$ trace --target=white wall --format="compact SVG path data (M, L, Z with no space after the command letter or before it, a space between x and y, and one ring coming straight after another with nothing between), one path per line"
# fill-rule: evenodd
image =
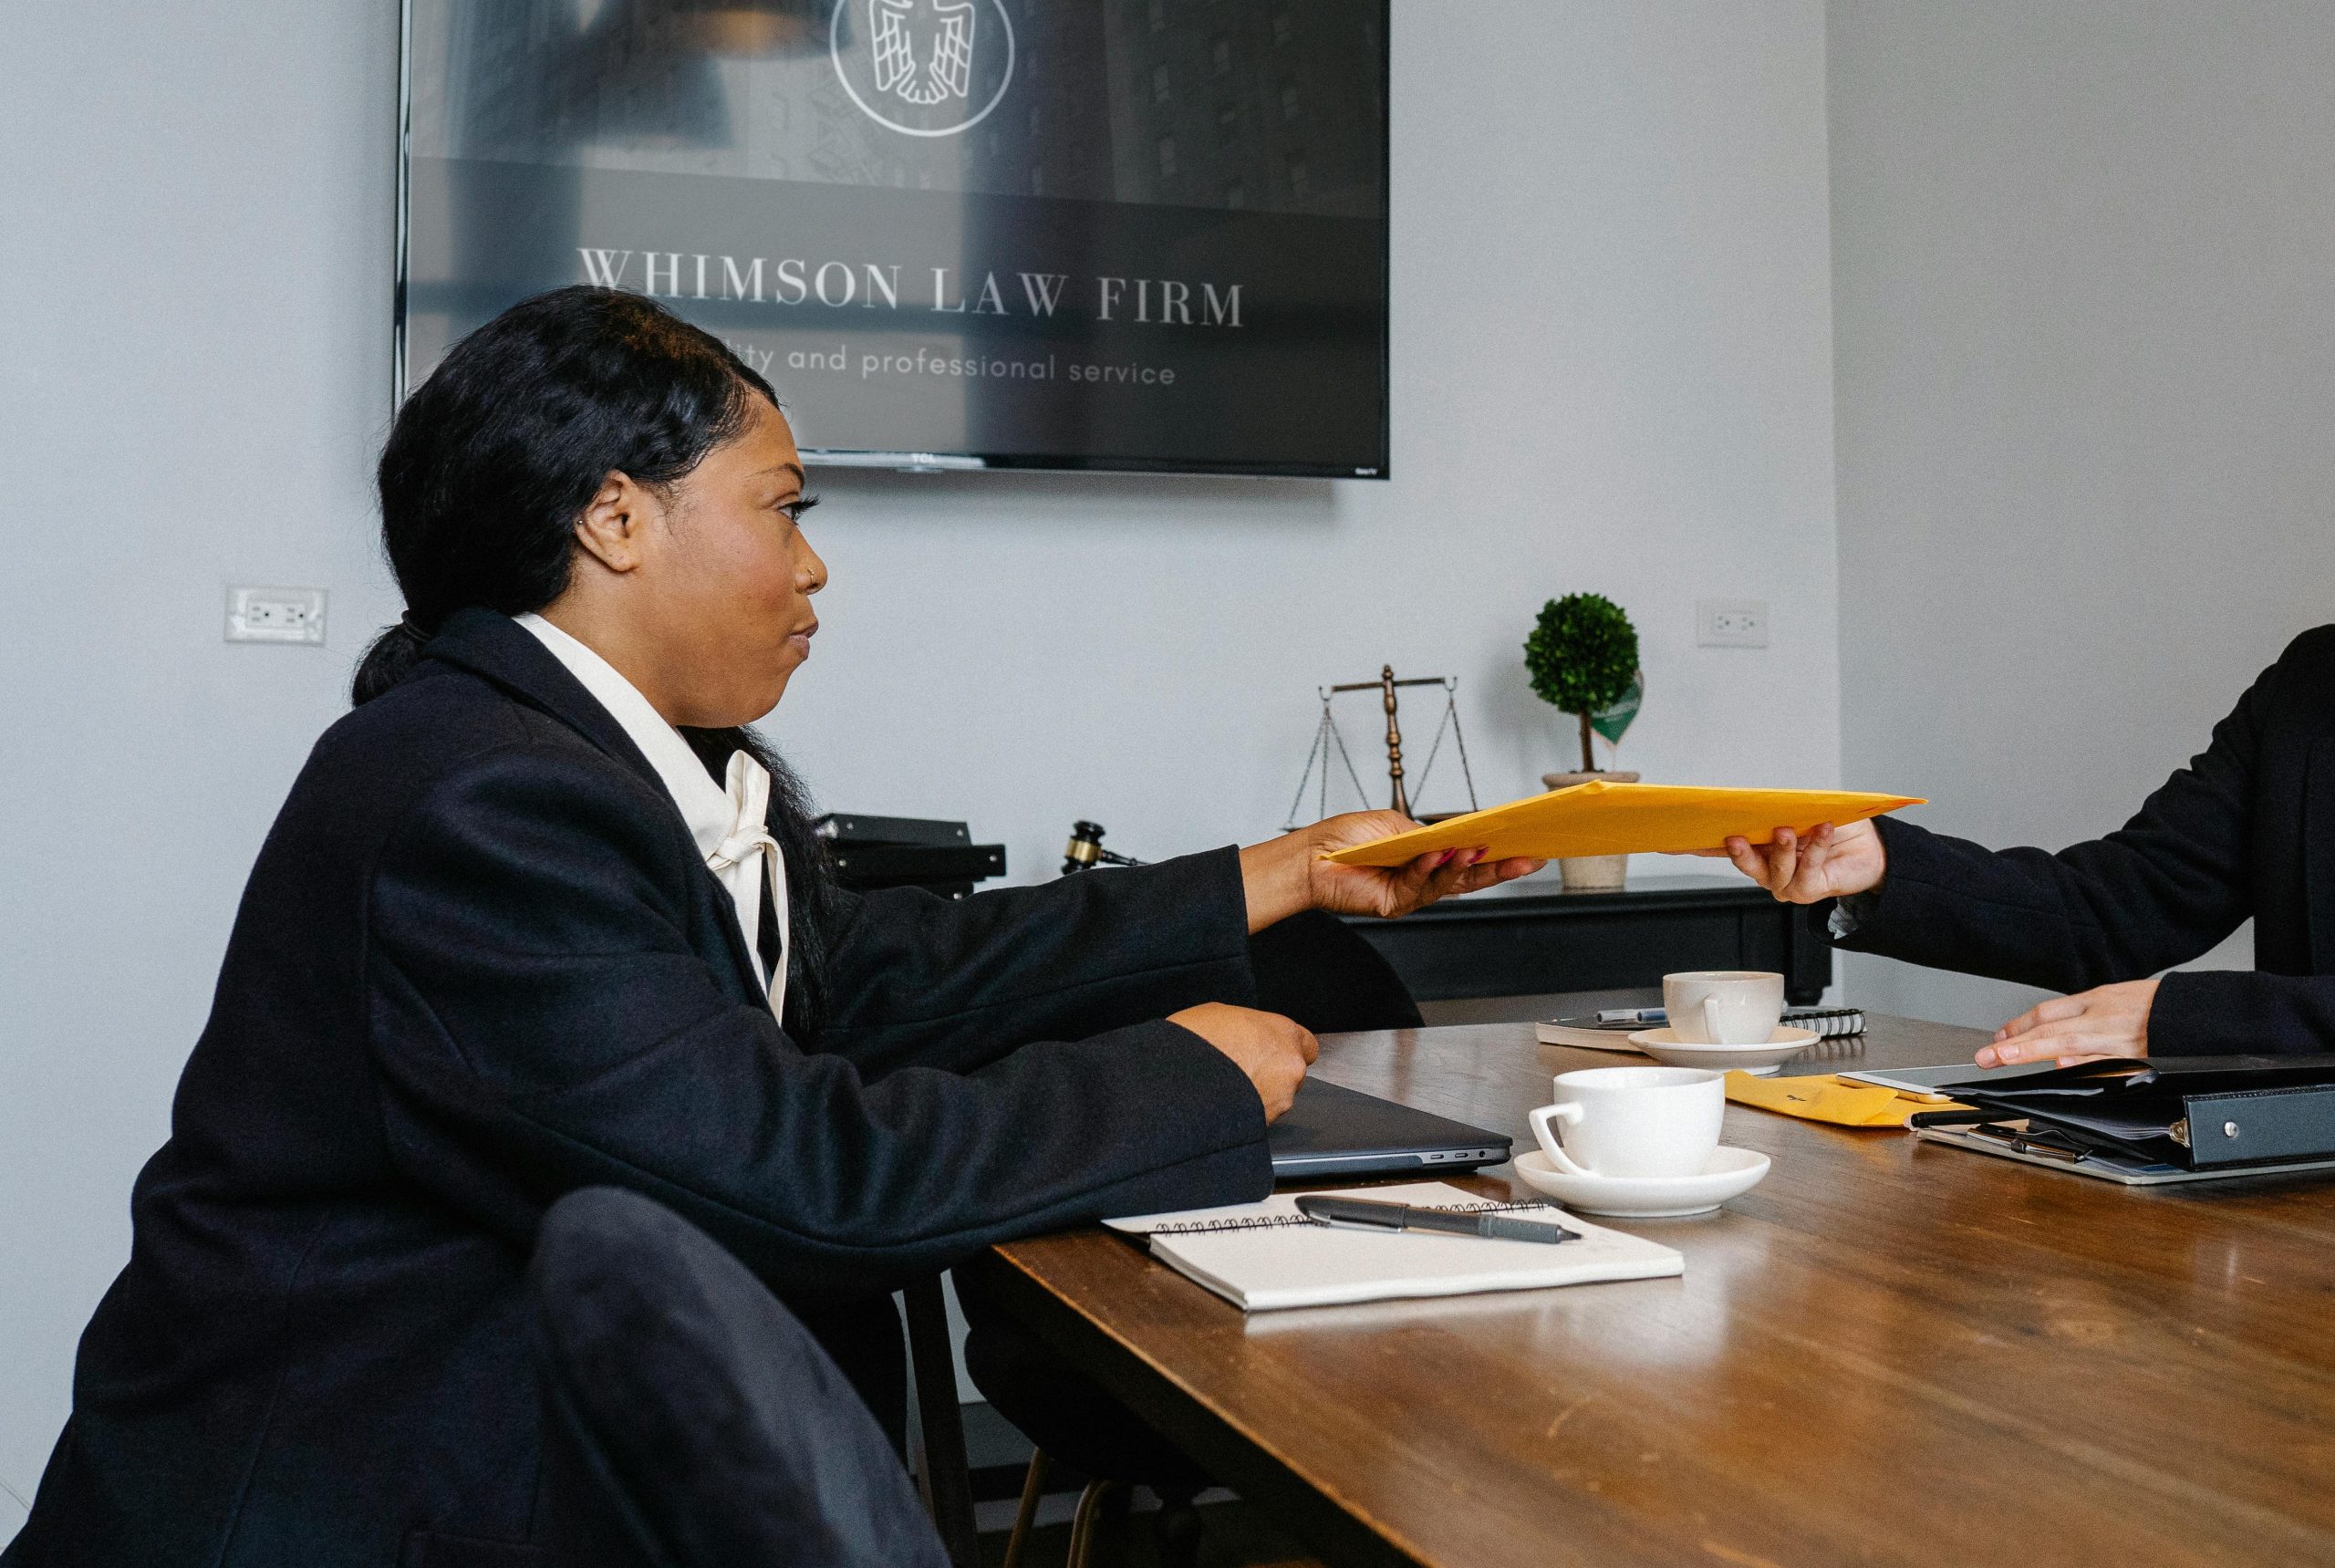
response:
M1398 670L1459 675L1479 790L1505 799L1565 760L1565 726L1528 695L1517 651L1541 599L1577 587L1608 592L1639 619L1652 697L1623 757L1656 779L1829 784L1838 774L1823 26L1816 0L1584 6L1541 0L1401 1L1395 11L1394 481L1351 484L835 474L816 534L835 571L818 652L774 727L830 805L964 817L1009 845L1018 877L1048 876L1074 816L1104 820L1115 846L1148 857L1271 833L1289 808L1323 683ZM385 424L396 6L247 0L225 6L96 0L26 12L0 122L0 411L16 552L0 587L10 678L0 691L0 789L14 805L0 916L0 1482L27 1496L64 1412L74 1336L127 1251L129 1182L165 1132L169 1090L200 1024L235 896L265 826L314 734L332 720L363 634L397 607L376 556L366 469ZM329 586L333 643L325 650L222 645L222 587L231 581ZM1775 643L1765 652L1693 648L1694 597L1767 597Z
M235 897L263 833L314 735L342 710L356 630L395 608L369 524L368 464L386 425L397 6L276 0L216 7L144 0L90 0L14 16L8 90L0 102L0 455L5 457L9 557L0 585L7 678L0 694L0 795L11 807L0 850L0 1483L27 1498L65 1411L74 1337L127 1251L129 1183L165 1132L169 1094L201 1023ZM223 644L223 585L230 581L329 585L334 646L322 649ZM19 1501L0 1491L0 1536L15 1532Z
M2187 755L2293 634L2335 617L2335 315L2329 308L2335 244L2335 13L2323 0L2059 4L1967 0L1947 5L1833 0L1829 21L1845 782L1932 796L1919 820L1991 843L2064 844L2112 828ZM1861 958L1846 966L1849 994L1880 1009L1991 1027L2039 993ZM2245 935L2212 961L2250 963Z

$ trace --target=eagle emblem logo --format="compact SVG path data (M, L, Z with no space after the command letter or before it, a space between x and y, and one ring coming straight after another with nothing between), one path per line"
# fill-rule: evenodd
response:
M916 106L929 107L967 97L970 88L977 16L974 0L867 0L874 57L874 78L877 88Z
M829 53L837 79L854 104L872 120L892 131L917 138L957 136L988 116L1001 102L1015 74L1016 52L1013 23L1002 0L835 0L829 28Z

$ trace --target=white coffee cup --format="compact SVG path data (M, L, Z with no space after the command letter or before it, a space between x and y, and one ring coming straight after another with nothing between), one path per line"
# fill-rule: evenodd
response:
M1558 1075L1553 1081L1555 1103L1529 1113L1532 1132L1552 1165L1568 1174L1622 1178L1676 1177L1700 1174L1718 1147L1725 1104L1723 1074L1659 1065L1587 1069ZM1563 1124L1562 1140L1553 1124Z
M1768 1044L1779 1025L1785 1004L1784 978L1780 973L1759 971L1690 971L1664 976L1663 990L1667 1025L1674 1038L1683 1044L1745 1045Z

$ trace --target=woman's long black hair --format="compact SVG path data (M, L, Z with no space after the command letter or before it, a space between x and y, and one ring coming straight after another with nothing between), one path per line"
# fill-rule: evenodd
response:
M352 701L360 705L399 685L444 618L470 606L516 615L547 607L568 585L577 519L612 471L650 488L675 483L749 422L756 397L777 403L770 385L716 339L639 295L578 286L540 295L514 306L462 339L400 410L379 462L378 478L386 552L406 602L405 616L373 642L354 674ZM815 1036L828 1010L825 960L835 919L835 889L798 779L769 745L742 728L681 732L718 781L732 751L745 749L772 773L770 830L782 846L789 889L788 1026L801 1039Z

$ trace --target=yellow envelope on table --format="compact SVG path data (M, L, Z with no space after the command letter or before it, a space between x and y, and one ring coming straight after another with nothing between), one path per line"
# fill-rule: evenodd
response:
M1475 812L1331 854L1325 857L1338 864L1389 867L1401 865L1426 852L1481 847L1493 858L1556 858L1638 853L1682 853L1723 847L1726 837L1741 835L1754 843L1766 843L1777 828L1806 833L1825 823L1849 824L1923 802L1915 797L1841 791L1739 789L1616 783L1600 780Z
M1725 1091L1728 1100L1803 1118L1848 1127L1904 1127L1906 1116L1917 1111L1964 1108L1939 1097L1910 1095L1887 1086L1852 1082L1832 1075L1763 1078L1738 1070L1726 1075Z

